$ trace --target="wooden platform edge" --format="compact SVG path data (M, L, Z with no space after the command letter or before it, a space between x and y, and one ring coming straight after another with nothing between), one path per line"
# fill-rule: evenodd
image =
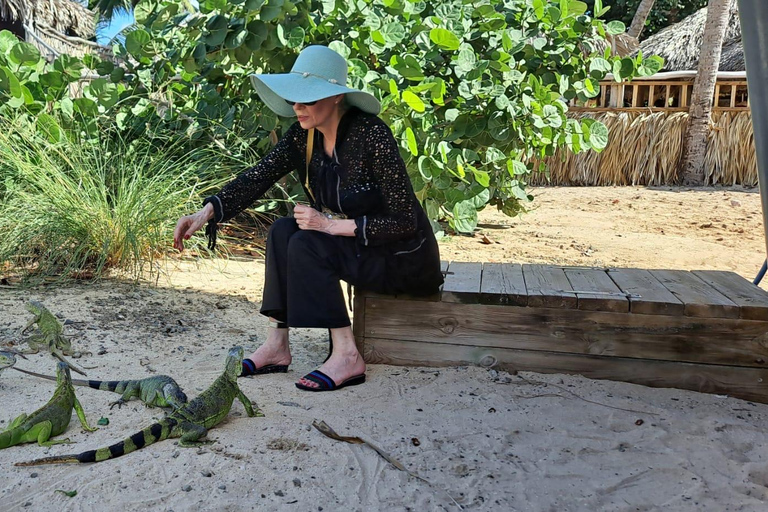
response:
M737 398L768 404L768 369L660 361L513 349L465 346L433 343L429 344L371 338L363 338L358 341L367 364L391 364L409 366L445 366L474 365L501 370L573 374L595 379L620 381L652 387L684 389L700 392L728 395Z

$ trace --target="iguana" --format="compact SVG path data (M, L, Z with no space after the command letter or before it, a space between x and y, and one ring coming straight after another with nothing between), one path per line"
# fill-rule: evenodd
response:
M72 356L73 353L70 340L63 335L63 326L55 316L41 303L37 301L32 300L27 303L26 308L34 316L21 331L22 334L29 330L32 325L37 324L38 332L25 339L30 349L25 353L36 353L42 348L49 350L52 354L61 361L66 363L71 369L82 375L87 376L85 372L65 359L64 355Z
M6 430L0 432L0 449L19 444L35 442L42 446L48 446L61 443L68 443L69 439L59 440L50 440L51 437L56 436L65 431L70 422L73 407L84 429L88 431L98 430L89 426L82 408L76 397L69 369L66 363L60 362L57 366L57 387L53 396L47 404L29 415L22 414L12 421Z
M73 379L72 384L76 386L90 387L90 388L118 393L122 395L120 399L110 404L110 410L116 405L120 407L133 397L137 397L146 405L152 407L170 407L175 410L180 408L187 403L187 396L172 377L165 375L159 375L137 380L113 381L84 380ZM33 372L19 368L14 368L14 370L43 379L56 380L56 377Z
M23 354L12 349L4 348L0 350L0 374L4 369L9 368L14 366L16 362L16 356L19 356L25 359L27 358ZM51 379L56 380L54 377L50 377Z
M45 464L99 462L127 454L146 446L170 438L180 438L179 445L185 447L191 447L207 443L201 440L206 436L209 429L217 425L226 418L235 398L241 401L249 417L264 416L258 408L254 408L249 400L238 387L237 378L241 371L243 352L243 347L235 347L228 352L225 370L213 383L210 387L180 409L171 413L165 418L151 425L123 440L110 446L75 454L48 457L25 462L16 463L16 466L29 466Z

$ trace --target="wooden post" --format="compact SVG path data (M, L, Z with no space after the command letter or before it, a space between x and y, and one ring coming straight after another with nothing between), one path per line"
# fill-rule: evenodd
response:
M638 103L639 90L639 86L635 84L633 84L633 91L631 107L635 108L638 106L637 101Z
M731 108L735 108L736 106L737 86L736 84L732 84L731 87L731 91L730 106Z
M670 107L670 103L671 85L667 83L666 87L665 104L664 108L666 109Z

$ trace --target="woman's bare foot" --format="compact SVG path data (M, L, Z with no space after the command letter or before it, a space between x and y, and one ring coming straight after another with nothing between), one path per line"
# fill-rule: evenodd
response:
M333 351L331 357L318 369L332 379L336 385L341 385L345 380L365 373L366 365L355 344L353 335L350 327L331 329L333 344ZM315 382L306 378L302 378L297 383L301 385L312 388L317 388L320 386Z
M290 365L292 359L289 344L288 329L278 329L270 327L268 333L267 340L254 352L248 357L254 364L257 369L269 365Z

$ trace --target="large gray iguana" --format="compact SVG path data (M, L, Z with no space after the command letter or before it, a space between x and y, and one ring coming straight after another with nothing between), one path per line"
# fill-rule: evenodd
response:
M110 409L116 405L120 407L133 397L137 397L146 405L152 407L170 407L175 410L180 408L187 403L187 396L172 377L165 375L158 375L138 380L112 381L84 380L72 379L72 385L80 386L117 393L122 395L120 399L110 404ZM37 373L15 367L14 370L43 379L56 380L56 377Z
M55 316L41 303L37 301L31 300L26 304L26 309L34 315L21 332L23 334L35 324L37 324L37 332L24 339L30 349L24 353L37 353L42 348L48 350L57 358L61 361L66 363L71 369L82 375L87 376L85 372L65 359L64 355L72 356L74 352L71 345L71 341L63 335L63 326Z
M0 449L19 444L35 442L42 446L48 446L61 443L68 443L69 439L59 440L50 440L50 438L64 432L70 423L73 407L84 429L88 431L94 431L98 428L91 428L88 424L82 408L75 395L75 391L72 385L70 371L66 363L60 362L57 366L57 387L52 398L42 407L29 415L22 414L12 421L6 430L0 432Z
M202 440L207 434L208 430L223 421L228 414L235 398L241 401L249 417L263 416L257 406L255 410L250 401L238 387L237 379L242 367L243 347L235 347L229 351L224 372L213 383L210 387L180 409L173 412L163 419L113 445L76 454L48 457L25 462L16 463L16 466L29 466L45 464L99 462L124 455L156 442L171 438L180 438L179 445L185 447L197 446L206 442Z

